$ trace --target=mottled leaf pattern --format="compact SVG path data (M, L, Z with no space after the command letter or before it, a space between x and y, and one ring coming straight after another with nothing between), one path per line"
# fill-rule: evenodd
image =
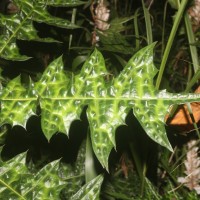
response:
M26 166L26 152L18 155L12 159L6 162L0 161L0 199L5 199L14 200L18 199L29 200L45 200L72 199L76 200L83 199L98 200L102 182L103 182L103 177L104 176L100 175L93 180L86 184L85 184L85 140L80 148L76 161L76 162L68 164L64 163L60 163L59 160L54 161L48 164L36 173L30 172Z
M83 1L73 0L68 0L64 1L60 0L43 1L33 0L29 1L25 0L13 0L19 9L17 13L11 16L4 15L0 14L0 26L1 30L0 41L0 57L10 60L25 60L29 58L26 56L20 55L19 50L16 44L17 39L21 40L47 42L55 42L55 40L51 38L41 38L37 35L37 31L33 25L33 20L40 23L44 23L59 27L70 29L78 28L78 26L65 19L58 18L51 15L47 10L47 6L56 6L54 7L63 6L76 6L80 5L84 3Z
M71 200L99 200L99 195L101 187L102 181L103 183L103 177L104 176L100 175L98 176L89 182L85 185L74 195L69 199Z
M40 105L42 109L42 116L41 118L42 128L48 140L49 140L55 132L59 132L68 133L70 124L73 120L78 118L82 110L77 106L71 106L70 101L67 97L70 95L70 78L67 77L63 71L62 58L60 57L59 59L55 60L43 75L39 83L36 84L36 89L40 97Z
M56 6L69 7L81 5L86 3L88 1L73 0L66 0L68 1L64 0L48 0L48 2L45 0L40 0L41 3L45 3L47 2L49 6Z
M79 152L75 163L69 164L65 164L61 163L59 171L59 173L63 179L64 180L66 181L66 184L63 190L61 195L66 199L68 200L72 196L79 190L80 190L83 185L85 182L85 161L86 145L85 141L84 141L79 150Z
M87 115L89 123L93 149L102 166L108 169L108 158L112 148L115 147L115 130L121 125L125 124L125 119L128 113L131 109L145 131L153 140L171 150L172 148L166 135L164 118L169 110L171 105L189 102L200 101L200 94L171 94L164 90L160 91L156 90L153 84L153 79L157 71L153 63L153 53L154 43L144 48L135 54L129 61L122 72L118 76L110 81L107 80L107 72L102 54L96 49L85 63L82 68L79 74L66 73L63 69L62 58L60 57L51 63L42 76L39 82L35 84L31 83L29 88L23 88L19 82L19 78L15 79L4 88L0 97L2 106L1 115L1 119L2 123L18 124L25 126L27 120L35 111L38 102L41 108L41 117L42 129L48 140L57 132L62 132L68 135L71 123L75 120L80 118L81 113L84 107L87 106Z
M6 162L0 161L0 199L5 199L14 200L18 199L29 200L52 200L59 199L60 192L64 186L65 182L60 178L58 174L59 168L59 160L52 162L48 164L35 174L30 172L27 168L25 162L27 154L23 153Z
M16 125L20 125L24 127L25 129L27 121L32 115L35 115L37 106L37 100L35 97L36 93L33 87L34 86L32 82L30 83L29 88L24 88L21 84L20 77L18 77L9 82L9 83L6 88L2 91L1 98L1 105L0 120L1 124L5 124L8 123L12 125L12 126Z

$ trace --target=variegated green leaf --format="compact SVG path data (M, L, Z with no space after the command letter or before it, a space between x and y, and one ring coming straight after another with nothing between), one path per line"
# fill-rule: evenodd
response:
M73 0L66 0L68 1L64 0L47 0L49 1L44 0L40 0L41 3L46 3L50 6L57 6L68 7L77 6L87 3L87 1Z
M12 106L7 104L6 109L2 109L1 116L3 122L13 123L13 121L24 125L29 115L24 114L26 117L18 119L17 115L13 120L9 113L18 113L23 107L26 111L36 109L33 105L37 104L37 98L41 107L41 117L42 129L48 140L57 132L69 133L70 126L73 121L80 118L81 113L84 107L87 106L87 115L89 123L93 149L97 157L103 166L108 170L108 158L112 148L115 147L115 131L121 125L125 124L125 119L128 113L131 109L145 131L153 140L171 150L172 148L166 135L164 119L172 104L179 104L187 102L200 101L200 94L171 94L164 90L160 91L156 90L153 84L153 79L157 71L153 63L153 44L142 49L133 56L118 77L114 78L110 81L107 80L107 72L102 54L97 50L94 51L88 60L84 64L80 73L76 75L64 72L61 57L52 62L42 76L40 81L36 83L31 90L26 91L19 86L19 90L17 86L11 86L12 90L5 88L1 96L2 103L9 101ZM23 99L23 105L29 105L19 108L19 103ZM19 84L14 79L14 83L11 82L7 87L11 84ZM10 96L6 96L8 90Z
M102 182L103 182L103 177L104 176L101 175L97 176L97 177L86 184L74 195L69 199L71 200L99 200L99 196Z
M61 176L66 182L66 184L63 190L62 191L61 196L63 196L65 200L66 199L70 199L70 197L74 195L82 186L85 182L85 161L86 145L85 141L84 141L79 150L79 152L75 163L69 164L63 164L62 162L59 170L59 174L61 174Z
M44 23L64 28L73 29L79 27L67 20L52 16L47 10L47 5L56 6L64 6L64 2L59 0L49 1L42 1L34 0L30 1L24 0L14 0L15 3L19 9L18 13L11 16L4 15L0 14L0 26L1 30L0 41L0 57L11 60L24 60L28 59L28 57L20 55L19 50L16 44L16 39L37 41L44 42L55 42L55 40L50 38L41 38L37 35L37 31L35 29L33 25L33 20L40 23ZM82 1L73 1L69 0L65 2L65 6L74 6L79 5L83 3Z
M27 121L32 115L35 115L37 106L37 100L35 97L36 93L33 87L34 87L33 83L31 82L28 88L24 88L21 84L20 77L18 77L9 82L9 83L6 88L4 88L1 94L1 105L0 120L1 124L5 124L7 123L12 125L12 126L16 125L20 125L24 127L25 129Z
M47 200L52 200L59 199L60 192L64 186L65 182L58 176L59 161L54 161L48 164L37 173L30 173L26 166L25 162L26 154L23 153L6 162L0 161L0 199L5 199L14 200L18 199L27 200L42 200L40 199Z
M71 106L70 101L68 104L68 98L66 99L67 96L70 96L70 78L67 77L63 70L62 59L61 57L54 61L51 65L46 71L42 77L39 83L36 84L36 89L40 97L40 105L42 109L42 113L41 118L42 128L48 140L50 139L55 132L59 132L68 133L71 122L79 117L82 109L77 106Z
M129 43L126 39L126 37L119 32L125 31L127 27L123 24L133 19L135 17L131 16L131 17L117 18L114 19L110 21L110 25L109 29L105 30L104 32L100 31L97 30L96 32L100 39L99 41L101 48L102 49L106 51L117 52L124 54L128 54L131 55L135 53L135 50Z

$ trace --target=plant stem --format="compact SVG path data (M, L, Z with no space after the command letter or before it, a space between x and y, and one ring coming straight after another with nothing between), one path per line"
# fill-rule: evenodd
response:
M71 20L72 25L73 24L75 24L76 15L77 9L78 8L73 8ZM72 41L73 36L74 35L70 34L69 39L69 45L68 47L70 50Z
M152 31L151 22L150 18L151 20L151 17L149 11L146 7L144 1L145 0L142 0L143 11L144 11L145 22L147 34L147 42L148 44L152 44L153 40Z
M141 181L141 193L140 191L141 196L143 195L144 191L145 178L146 174L146 162L141 161L141 159L138 154L135 147L134 148L134 143L129 143L129 146L131 154L135 164L136 170L137 171Z
M191 45L195 43L195 39L194 34L192 28L191 22L187 13L186 13L184 18L185 22L186 29L188 38L190 51L193 65L194 67L194 72L196 73L199 68L199 63L198 58L197 49L195 45Z
M92 148L92 146L90 138L89 129L87 133L86 146L86 152L85 167L85 175L86 183L87 183L91 180L95 178L97 175L96 169L95 166L94 156Z
M176 15L174 23L168 40L165 51L164 52L164 53L161 64L160 68L156 82L156 89L159 89L161 81L163 74L167 61L172 45L177 31L179 25L183 15L183 13L185 9L186 5L188 2L188 0L182 0L180 6Z
M191 105L189 104L191 103L186 103L188 111L189 111L190 117L193 123L193 125L199 139L200 139L200 133L198 127L194 118L194 117Z
M196 73L194 75L187 85L187 86L184 92L186 93L189 92L193 85L197 82L200 77L200 69L197 69Z
M134 15L134 28L136 41L135 45L137 50L139 49L140 43L139 37L140 37L139 33L138 24L138 14L139 16L138 12L139 14L139 9L137 9Z
M161 55L163 55L165 47L165 23L166 19L167 7L168 2L166 1L164 8L163 17L163 21L162 36L162 44Z

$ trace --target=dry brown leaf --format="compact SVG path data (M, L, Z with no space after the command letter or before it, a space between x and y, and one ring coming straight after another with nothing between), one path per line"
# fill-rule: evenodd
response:
M167 115L166 118L166 123L169 125L175 126L179 126L183 128L186 131L191 131L189 130L194 129L193 122L191 118L190 114L186 105L180 105L177 110L175 114L172 118ZM195 102L191 103L192 112L193 114L194 120L196 123L200 122L200 102ZM195 91L195 93L200 93L200 85Z

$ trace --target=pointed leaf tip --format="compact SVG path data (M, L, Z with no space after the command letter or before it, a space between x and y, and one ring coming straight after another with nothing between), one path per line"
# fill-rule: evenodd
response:
M126 66L119 75L110 82L105 80L105 76L108 72L106 68L104 59L101 53L96 49L94 51L84 64L79 74L65 73L61 57L51 63L42 76L39 82L31 87L25 88L20 83L19 77L10 82L3 90L1 94L1 110L0 117L3 123L25 124L28 119L35 111L39 100L41 108L41 119L42 129L46 137L49 141L55 133L60 132L67 134L69 133L70 126L73 121L80 118L83 108L88 105L87 113L93 149L98 159L104 168L108 171L108 159L113 146L115 149L115 136L116 128L124 123L126 117L131 109L145 131L150 138L161 145L173 151L167 137L164 125L164 119L170 105L187 102L200 101L200 97L194 94L183 95L177 94L171 94L166 91L160 91L156 90L153 84L153 79L156 72L157 71L153 63L153 53L154 43L138 51L130 60Z
M103 175L100 175L98 176L92 180L90 181L86 184L74 195L69 199L71 200L86 200L84 199L93 200L98 200L99 198L101 187L103 180Z

